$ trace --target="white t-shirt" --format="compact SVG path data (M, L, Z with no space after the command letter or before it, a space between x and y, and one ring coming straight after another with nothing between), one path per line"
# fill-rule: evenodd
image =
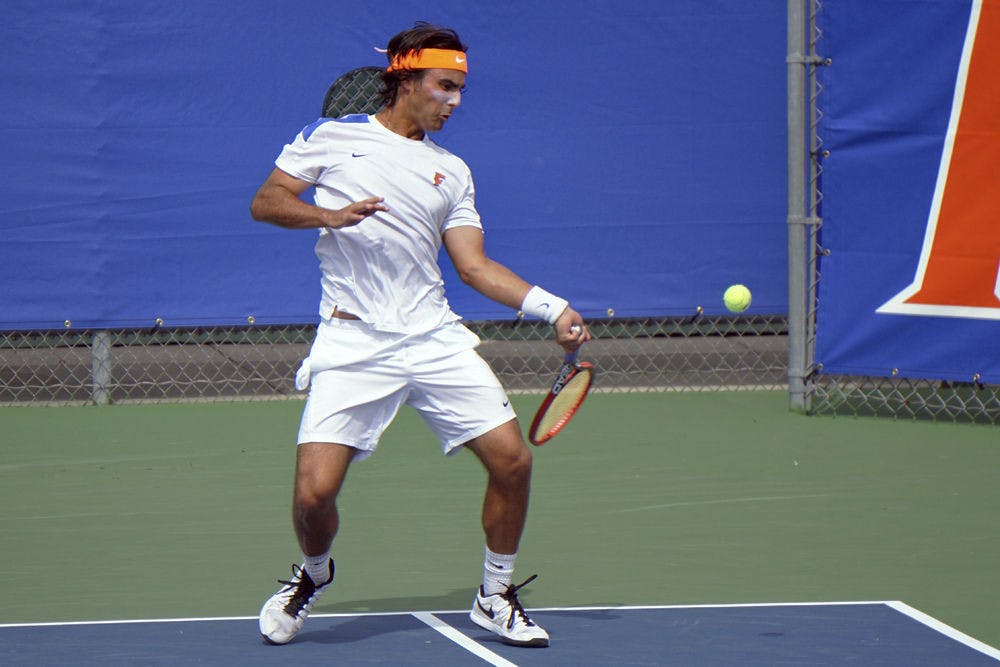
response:
M447 302L437 257L445 230L459 226L483 228L474 201L474 188L470 171L461 159L433 143L427 136L421 141L408 139L385 128L374 116L357 115L336 119L322 119L302 130L293 143L286 145L274 164L289 175L315 185L315 205L335 210L369 197L383 197L389 212L378 212L354 226L338 229L322 228L315 249L322 273L321 317L329 319L335 308L354 314L380 331L416 334L459 319Z

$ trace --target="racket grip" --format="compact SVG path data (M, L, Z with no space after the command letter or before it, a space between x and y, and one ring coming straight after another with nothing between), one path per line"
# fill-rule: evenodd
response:
M578 348L572 352L567 353L564 358L564 364L571 364L576 361L579 350ZM582 328L578 325L574 325L569 329L574 333L579 333Z

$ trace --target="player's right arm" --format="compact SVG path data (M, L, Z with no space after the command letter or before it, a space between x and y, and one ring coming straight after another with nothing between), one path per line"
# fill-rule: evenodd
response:
M338 210L327 209L310 204L301 199L301 195L313 185L308 182L294 177L279 169L275 168L254 196L250 208L250 212L253 219L290 229L302 229L328 227L333 229L355 225L378 211L387 211L382 198L376 197L365 199Z
M470 226L458 226L445 231L443 238L444 245L462 281L483 295L499 303L515 309L521 308L532 286L504 265L489 258L485 253L482 229ZM552 322L556 333L556 342L568 352L577 349L583 343L592 338L581 316L567 304L558 317Z

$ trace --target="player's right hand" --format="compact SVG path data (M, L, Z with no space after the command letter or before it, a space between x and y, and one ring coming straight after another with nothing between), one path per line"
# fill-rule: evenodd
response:
M577 312L568 306L554 324L556 336L556 342L567 352L575 351L585 342L591 340L591 335L582 318Z

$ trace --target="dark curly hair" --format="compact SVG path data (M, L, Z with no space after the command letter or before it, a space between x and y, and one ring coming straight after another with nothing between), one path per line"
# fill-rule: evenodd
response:
M453 29L437 26L424 21L417 21L412 28L399 33L390 39L387 46L387 58L390 64L395 57L428 48L456 50L467 52L468 48ZM418 79L423 76L424 70L398 70L391 72L382 72L382 79L384 87L379 99L380 105L393 106L397 99L399 86L402 81L410 79Z

